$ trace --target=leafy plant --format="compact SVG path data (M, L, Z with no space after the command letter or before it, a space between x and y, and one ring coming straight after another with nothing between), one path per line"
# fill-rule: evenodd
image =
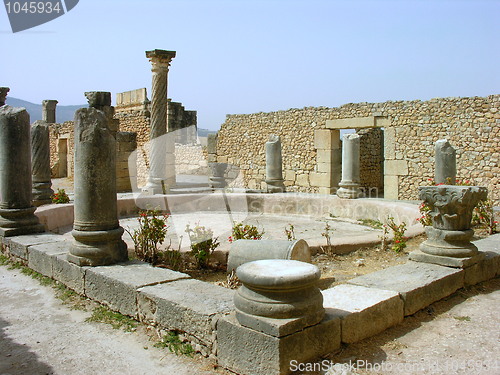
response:
M389 217L388 216L386 226L393 231L393 243L392 250L399 253L407 246L407 242L408 238L404 236L406 229L406 223L402 222L401 224L397 225L394 221L394 217Z
M188 343L183 343L180 339L178 334L170 330L166 335L163 336L161 341L153 345L158 348L167 348L173 353L177 355L181 354L186 355L192 357L194 353L192 346Z
M168 226L165 224L169 216L165 214L161 215L158 210L146 210L139 213L138 221L139 223L139 228L134 230L133 233L127 230L134 243L135 251L138 259L148 262L154 265L158 264L161 257L159 247L159 245L163 243L167 234Z
M122 329L128 332L134 331L138 324L135 320L131 318L116 312L111 311L110 309L104 306L98 306L93 310L92 315L84 321L91 322L97 322L109 324L115 329Z
M247 224L243 226L243 223L238 223L233 226L232 231L232 235L228 238L229 242L233 242L237 240L242 239L260 240L264 234L264 231L260 232L256 226Z
M321 247L324 253L331 255L332 250L331 243L331 237L330 232L333 232L334 230L335 229L331 228L328 222L325 223L325 228L323 233L320 234L324 237L325 237L326 241L326 249L323 247Z
M361 220L360 220L362 224L363 225L376 229L382 229L383 224L380 221L371 219L363 219Z
M69 203L70 200L69 197L65 191L65 189L58 189L57 192L56 192L51 196L52 202L58 204Z
M431 210L431 208L425 201L420 204L419 209L421 216L416 220L423 226L432 226L432 218L430 214Z
M497 229L498 221L494 221L494 216L493 203L491 200L487 199L479 202L475 208L473 212L472 223L475 225L483 225L487 230L489 235L491 235L498 232L498 227Z
M287 227L285 227L285 232L288 241L292 241L296 240L295 234L294 232L294 228L293 224L289 223Z
M212 230L198 224L197 223L193 229L187 224L185 232L188 233L191 243L191 254L195 258L196 262L198 268L207 268L209 261L210 257L213 252L220 244L217 237L215 239L213 236L213 232Z

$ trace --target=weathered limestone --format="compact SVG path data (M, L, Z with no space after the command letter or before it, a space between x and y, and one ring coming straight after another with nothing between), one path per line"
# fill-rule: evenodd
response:
M117 146L117 161L116 166L117 182L116 180L117 188L117 192L128 192L137 190L137 133L133 132L117 132L116 136Z
M24 108L16 108L3 104L0 108L0 227L0 235L5 237L32 233L43 232L44 228L34 214L35 208L32 204L31 150L29 114ZM8 90L3 89L0 98L0 102L4 103Z
M487 189L483 187L444 185L437 186L425 186L419 188L420 199L424 200L431 208L432 227L426 227L427 240L420 247L421 252L415 252L410 255L410 259L419 261L464 268L476 263L484 257L484 253L478 253L477 247L471 242L474 232L471 228L472 211L479 201L487 198Z
M58 102L57 100L43 100L42 103L42 120L48 123L56 123L56 106Z
M10 90L10 88L6 87L0 87L0 107L4 105L5 105L6 98L8 93Z
M50 159L49 126L45 121L37 121L31 125L31 145L32 177L33 187L32 191L33 199L33 205L38 206L45 204L50 204L52 201L51 197L54 192L51 187L52 185L51 178Z
M217 327L218 358L221 365L240 374L264 374L269 375L290 373L290 361L295 360L300 362L313 360L339 347L340 343L339 317L326 316L322 305L323 297L317 285L321 271L314 265L292 260L257 260L238 267L237 274L243 285L238 290L234 298L236 312L218 322Z
M282 157L281 144L280 137L276 135L271 135L268 142L267 141L265 146L266 150L266 176L267 192L271 193L284 192L285 188L282 169Z
M176 51L155 50L150 51L146 51L146 56L150 61L152 65L152 86L151 109L150 132L150 159L148 183L143 190L152 194L164 194L171 186L175 185L175 172L174 141L173 137L167 136L167 97L168 75L169 68L171 61L176 55Z
M102 92L85 93L91 107L80 109L75 113L75 193L73 235L75 241L71 247L68 256L68 260L79 265L95 266L112 264L127 260L127 246L121 237L124 231L119 225L117 214L116 179L116 131L113 127L115 123L112 119L114 108L110 106L111 100L110 93Z
M243 264L253 261L267 259L285 259L294 260L311 263L311 252L307 243L304 239L300 239L295 241L279 240L238 240L232 243L228 258L227 273L235 270Z
M446 139L442 139L435 142L435 184L443 184L454 185L456 178L456 151Z
M213 189L224 188L227 184L225 176L228 165L227 163L221 163L217 162L217 134L209 134L207 138L207 152L208 156L207 158L209 169L211 173L209 177L209 187Z
M342 179L339 185L339 189L336 194L341 198L353 199L361 197L362 194L360 188L360 136L357 134L348 134L343 136L342 151Z

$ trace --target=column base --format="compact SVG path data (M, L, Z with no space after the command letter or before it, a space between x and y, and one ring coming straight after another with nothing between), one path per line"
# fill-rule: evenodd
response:
M425 230L428 239L420 245L420 250L424 253L432 255L459 258L471 257L478 253L477 247L469 241L473 238L474 231L471 229L461 231L437 229L433 227L426 227Z
M280 179L276 180L267 180L265 181L267 185L267 192L270 193L281 193L286 191L286 190L283 179Z
M151 195L157 195L168 194L171 188L175 187L175 179L162 179L156 178L152 179L150 178L147 183L142 189L142 192Z
M38 217L34 215L36 208L34 207L27 207L29 208L15 209L0 209L0 236L6 237L45 232L45 227L39 223Z
M121 226L115 229L103 231L85 231L73 230L72 232L75 242L71 245L67 260L80 266L98 266L109 265L129 260L128 259L127 245L122 239L124 230Z
M52 204L52 196L55 192L51 188L52 182L34 182L32 192L32 204L36 207L46 204Z
M485 253L479 252L473 256L460 258L444 256L434 255L425 253L419 250L415 250L409 254L409 259L413 261L427 263L435 264L443 266L458 268L467 268L477 263L485 258Z
M223 188L226 187L226 179L223 177L210 177L209 180L209 187L213 189Z
M348 199L354 199L361 198L364 196L359 184L355 184L343 183L342 182L339 184L339 188L337 191L337 195L339 198Z

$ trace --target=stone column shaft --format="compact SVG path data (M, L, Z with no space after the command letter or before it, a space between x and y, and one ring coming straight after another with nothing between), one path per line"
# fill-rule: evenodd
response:
M443 184L454 185L456 180L456 151L446 139L441 139L443 140L438 140L435 144L435 184Z
M150 129L150 139L151 143L149 164L150 168L148 182L144 190L154 194L159 194L163 193L162 182L171 185L175 184L175 169L172 177L172 156L174 153L174 148L173 140L169 141L167 134L167 100L168 72L171 60L175 57L175 51L154 50L152 51L146 51L146 57L150 59L152 66L152 83L151 106ZM167 164L169 167L169 173L167 173Z
M342 149L342 179L339 185L339 189L336 194L341 198L358 198L361 196L360 185L360 136L357 134L348 134L343 136Z
M4 104L0 109L0 227L0 236L12 236L39 232L43 232L44 228L34 214L35 208L32 204L31 151L29 115L24 108L14 108Z
M43 100L42 103L42 120L47 122L48 123L56 123L56 106L58 102L57 100Z
M51 197L54 192L51 188L50 151L49 130L48 124L44 121L36 121L31 128L31 139L32 151L31 155L32 159L33 205L38 206L45 204L49 204L52 202Z
M113 264L127 259L127 246L121 238L124 231L119 225L117 214L116 175L116 134L112 120L113 108L109 106L110 102L110 93L95 92L86 94L91 107L79 109L75 114L75 175L74 179L75 193L73 235L75 241L70 250L68 260L79 265L95 266Z
M266 152L266 177L267 189L269 193L284 192L285 190L283 175L282 170L282 157L280 137L276 135L271 135L269 141L265 144Z

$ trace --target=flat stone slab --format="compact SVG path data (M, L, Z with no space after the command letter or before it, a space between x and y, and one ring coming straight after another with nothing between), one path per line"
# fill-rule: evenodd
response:
M109 266L89 267L85 275L85 295L90 298L94 299L110 307L111 309L130 316L137 317L137 289L147 286L170 282L177 280L190 278L189 275L163 268L154 267L147 263L139 261L132 261L124 263Z
M328 315L318 324L304 329L293 334L282 337L277 337L253 330L239 324L234 313L222 318L217 325L217 355L219 365L239 374L258 375L276 375L287 374L291 372L291 364L305 363L314 361L322 356L335 350L340 347L340 318Z
M217 322L221 316L229 313L234 310L233 297L235 291L197 280L191 279L187 280L181 280L153 286L147 286L139 289L138 296L139 320L149 322L156 323L168 329L174 329L184 331L195 337L206 345L210 347L215 340L215 329Z
M60 241L54 242L30 246L28 249L28 267L48 277L54 278L53 268L54 260L57 255L65 254L69 251L70 243L69 241Z
M392 267L379 271L352 279L347 284L363 286L371 288L394 291L400 294L404 302L404 316L411 315L434 302L443 298L451 294L464 286L464 270L445 267L431 264L410 261L405 264Z
M323 305L327 313L331 315L340 317L341 321L342 342L347 343L353 343L375 335L394 325L401 323L404 318L404 303L398 292L365 287L356 285L342 284L326 290L322 291L323 297Z
M3 240L4 245L10 248L9 249L10 253L22 259L27 260L28 258L28 247L30 246L48 243L52 243L66 240L62 236L50 233L41 233L39 234L24 235L20 236L6 237Z
M482 252L470 257L459 258L444 256L429 254L423 252L419 250L415 250L409 254L409 259L417 262L430 263L449 267L460 268L465 268L469 267L483 259L485 254Z

